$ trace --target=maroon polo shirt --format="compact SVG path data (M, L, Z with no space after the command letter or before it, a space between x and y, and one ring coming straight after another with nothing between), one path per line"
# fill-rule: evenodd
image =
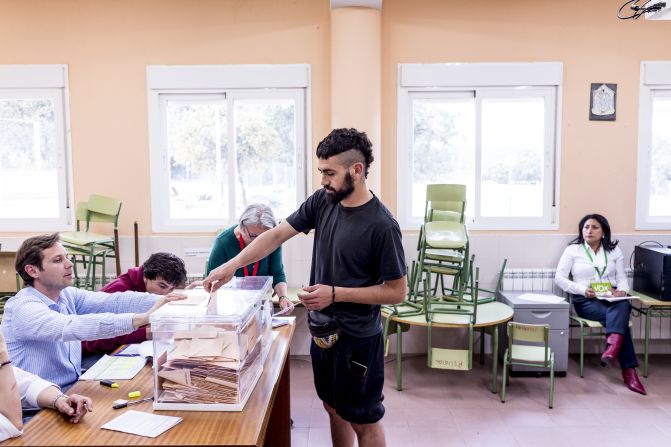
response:
M140 343L147 340L145 327L141 327L131 333L113 338L88 341L82 341L82 355L94 353L110 353L122 345L127 344ZM140 292L146 292L143 276L143 270L141 266L129 269L127 273L123 274L113 281L104 286L100 291L108 293L131 291Z

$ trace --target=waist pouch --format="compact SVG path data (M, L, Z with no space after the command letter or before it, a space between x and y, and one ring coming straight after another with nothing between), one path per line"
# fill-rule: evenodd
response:
M336 319L333 317L318 311L308 311L308 327L313 339L318 346L324 349L327 349L331 347L337 342L340 330L337 323Z

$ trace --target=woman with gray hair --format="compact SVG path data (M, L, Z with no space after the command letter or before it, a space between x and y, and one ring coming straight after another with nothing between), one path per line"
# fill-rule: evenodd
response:
M264 204L250 204L242 213L236 226L230 227L218 234L208 259L206 274L234 257L239 253L257 237L264 232L276 226L277 224L271 208ZM268 256L253 264L237 270L235 275L239 277L250 276L273 276L273 290L279 298L279 304L282 309L288 308L293 306L291 302L287 297L287 290L286 277L283 268L281 246Z

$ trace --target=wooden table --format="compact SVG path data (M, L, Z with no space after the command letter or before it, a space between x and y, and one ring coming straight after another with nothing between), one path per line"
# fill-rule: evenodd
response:
M476 321L473 327L491 331L492 367L492 379L491 390L493 394L497 392L498 339L498 326L512 319L514 310L508 305L498 302L491 302L485 304L477 305ZM401 364L402 360L402 335L401 324L406 324L412 326L429 326L424 313L418 315L408 316L393 315L390 319L397 323L397 347L396 365L397 383L397 390L402 390L401 380L402 376ZM435 314L432 324L432 328L468 328L470 321L470 315ZM383 317L387 317L383 310Z
M649 342L651 327L651 319L655 317L667 318L671 318L671 301L664 301L658 300L633 289L629 294L636 296L641 306L640 313L645 316L644 354L644 360L643 373L644 377L648 377L648 366Z
M126 398L129 391L140 390L143 396L153 396L153 379L151 367L147 366L131 381L119 381L120 389L113 389L102 386L97 382L77 382L68 392L90 396L94 403L94 411L86 416L79 424L73 425L53 410L42 410L24 427L24 436L7 441L4 445L22 445L67 446L98 445L110 446L131 445L190 446L203 445L250 446L291 446L290 409L290 366L288 360L289 348L296 323L276 329L279 333L266 359L263 372L242 412L231 412L156 411L156 414L182 417L183 421L156 438L150 438L101 429L101 426L128 409L153 413L152 402L146 402L123 409L113 411L112 402L117 399Z

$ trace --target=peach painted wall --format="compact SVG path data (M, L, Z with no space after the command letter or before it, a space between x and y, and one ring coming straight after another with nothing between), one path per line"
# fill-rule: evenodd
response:
M560 61L564 63L563 108L561 135L560 233L573 233L580 217L592 210L604 213L613 224L614 233L634 232L635 212L638 106L640 62L646 60L671 60L671 21L622 21L615 17L622 0L568 0L564 1L534 0L468 2L453 0L384 0L382 18L382 106L383 173L394 173L396 168L396 111L397 67L399 63ZM617 120L613 122L588 121L589 91L591 82L618 83ZM394 210L396 199L396 176L383 174L384 201Z
M124 201L121 223L122 235L131 235L133 219L140 221L142 235L151 235L149 164L146 95L146 65L167 64L309 63L312 75L311 151L331 127L330 13L328 0L0 0L0 64L34 64L57 63L69 65L70 103L75 201L85 199L91 191L118 196ZM563 61L564 74L559 233L573 233L576 220L587 211L601 211L609 217L617 234L634 232L639 75L641 60L671 60L671 22L619 21L614 17L621 1L603 0L524 0L468 2L453 0L384 0L382 12L382 132L381 136L382 200L396 212L396 106L397 70L398 63L431 62ZM617 122L588 121L589 86L592 81L618 83ZM312 188L318 187L319 177L313 173Z
M133 220L139 220L142 235L151 233L150 194L146 73L146 65L211 64L273 64L306 63L311 65L312 107L312 148L330 129L330 13L328 1L299 0L15 0L0 0L0 64L68 64L69 70L70 103L75 201L85 200L92 191L122 198L121 234L131 235Z

